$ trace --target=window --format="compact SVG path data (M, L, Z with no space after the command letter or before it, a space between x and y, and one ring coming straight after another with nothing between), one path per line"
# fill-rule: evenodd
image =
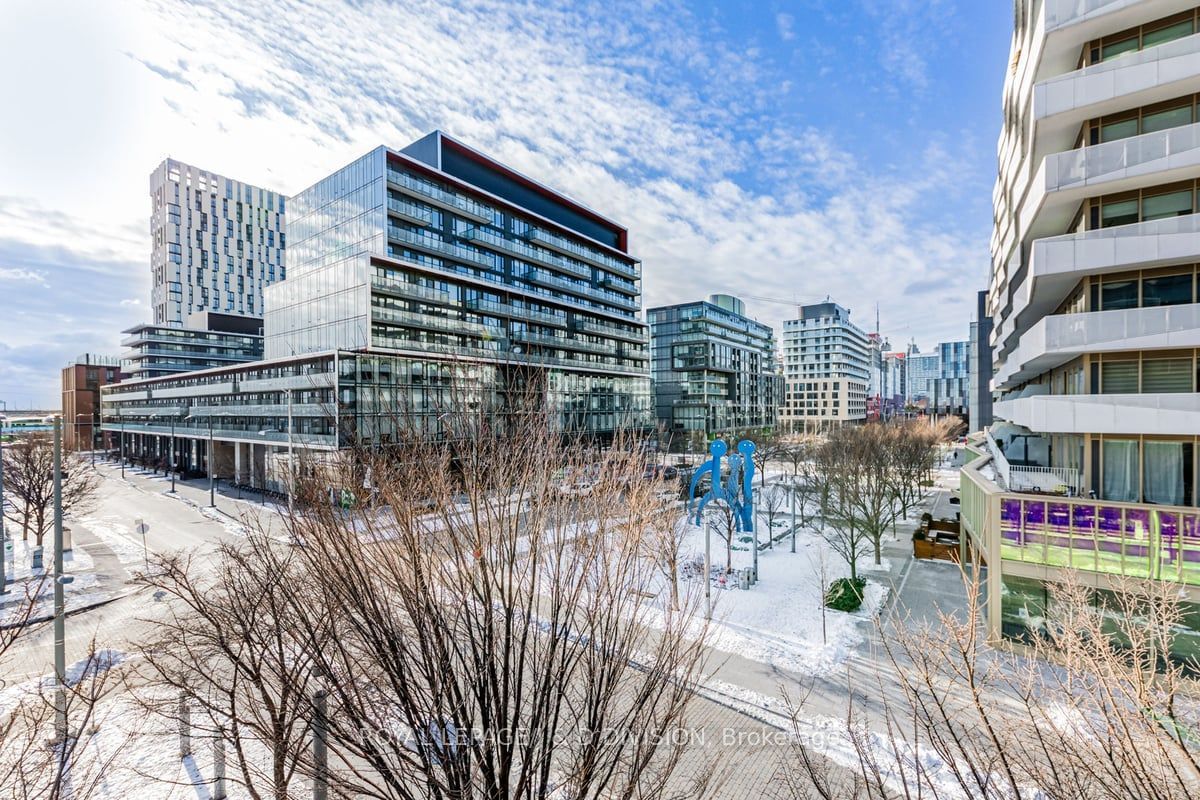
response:
M1100 129L1100 142L1107 142L1127 138L1138 135L1138 119L1135 117L1129 119L1103 124Z
M1178 108L1164 110L1142 116L1141 133L1149 133L1190 124L1193 122L1192 106L1190 102L1186 105Z
M1146 393L1176 393L1192 391L1192 361L1191 357L1175 358L1146 358L1143 363L1143 376L1142 391Z
M1112 310L1136 308L1138 304L1138 286L1136 280L1123 280L1121 281L1106 281L1102 284L1101 293L1101 310Z
M1192 190L1186 190L1144 197L1142 201L1142 220L1146 221L1175 216L1191 214L1193 210Z
M1137 502L1139 498L1138 473L1138 440L1122 440L1104 439L1103 444L1103 499L1121 502Z
M1107 227L1136 223L1138 219L1138 201L1133 199L1123 201L1104 203L1101 209L1101 227Z
M1136 33L1126 39L1106 44L1101 49L1101 61L1106 61L1129 52L1136 52L1139 48L1139 39Z
M1146 31L1142 38L1142 49L1147 48L1191 35L1193 31L1193 20L1188 20L1165 26L1152 31Z
M1184 502L1185 492L1184 459L1184 442L1156 441L1145 441L1144 446L1143 485L1145 502L1158 504L1179 505Z
M1101 394L1130 394L1138 392L1138 363L1135 359L1126 361L1104 361L1101 365Z
M1147 306L1158 306L1191 303L1193 299L1193 276L1189 274L1144 278L1142 290L1142 305Z

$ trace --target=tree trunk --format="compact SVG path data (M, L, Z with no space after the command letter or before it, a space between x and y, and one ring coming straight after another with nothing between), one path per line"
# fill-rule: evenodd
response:
M881 566L881 547L880 536L873 537L874 555L874 562L876 566Z

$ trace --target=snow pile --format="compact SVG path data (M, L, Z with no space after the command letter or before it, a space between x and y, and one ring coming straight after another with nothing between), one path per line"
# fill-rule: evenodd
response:
M36 594L30 619L42 618L53 612L54 584L53 580L54 558L53 537L47 535L43 549L43 569L35 571L32 566L35 547L32 541L8 540L13 549L12 569L8 573L8 593L0 596L0 626L13 623L25 617L30 595ZM81 547L63 552L64 574L73 576L74 580L65 586L67 609L76 608L109 599L111 595L99 590L97 576L92 572L94 560Z

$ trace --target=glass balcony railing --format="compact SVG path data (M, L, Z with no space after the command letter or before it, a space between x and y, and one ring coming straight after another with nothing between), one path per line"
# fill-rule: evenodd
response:
M395 226L388 226L388 235L390 239L406 243L414 247L442 255L452 259L472 263L490 269L494 269L495 265L492 259L476 251L445 241L438 237L413 231Z
M450 296L447 291L436 289L400 279L388 278L376 275L372 277L372 288L385 292L411 298L433 302L445 305L450 303Z
M518 263L523 269L518 272L518 277L535 284L561 289L591 299L601 299L612 304L636 310L640 306L637 300L602 288L580 283L556 276L546 271Z
M557 315L546 312L535 311L521 306L478 298L471 298L466 301L466 307L473 310L537 322L543 324L559 327L566 327L567 321L565 315Z
M530 260L587 280L592 278L592 270L585 266L573 263L562 257L542 248L533 247L519 240L508 239L492 231L481 228L471 228L464 233L465 238L519 257Z
M604 274L599 282L601 286L614 289L620 292L632 295L639 295L639 290L636 284L617 276L609 274Z
M412 193L438 205L468 216L480 221L490 222L495 214L490 207L459 194L446 190L434 183L390 168L387 172L388 181L398 186L401 190Z
M1107 176L1119 177L1119 173L1185 153L1200 157L1200 122L1091 146L1049 156L1047 166L1048 190L1063 189L1103 179Z
M1122 0L1046 0L1045 9L1045 25L1047 29L1054 29L1071 23L1106 7L1115 5Z
M576 330L624 339L635 342L642 343L646 342L646 329L638 329L638 330L612 325L588 318L576 317L574 324Z
M531 227L525 235L528 239L578 258L594 265L607 269L635 280L641 277L638 265L625 262L607 254L545 230Z
M387 205L389 212L396 214L401 217L417 224L428 226L432 223L432 213L409 201L392 198L388 198Z
M465 334L476 336L486 336L494 339L503 338L505 332L501 328L464 320L453 317L372 306L372 318L378 321L398 324L418 328Z

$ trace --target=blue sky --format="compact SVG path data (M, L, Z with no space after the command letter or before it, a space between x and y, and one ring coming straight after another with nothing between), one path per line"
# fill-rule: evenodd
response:
M382 142L399 147L438 127L629 225L632 250L644 260L646 305L677 302L720 291L743 295L752 314L774 325L796 312L793 304L833 297L870 331L878 303L883 331L897 350L912 337L925 350L940 340L966 338L976 290L985 286L1000 97L1012 16L1005 3L970 0L796 0L792 2L514 1L299 2L253 3L96 0L53 11L44 0L8 0L0 35L0 107L21 112L0 128L0 398L11 407L57 407L59 369L79 353L119 353L120 330L149 318L148 174L166 155L291 194Z

